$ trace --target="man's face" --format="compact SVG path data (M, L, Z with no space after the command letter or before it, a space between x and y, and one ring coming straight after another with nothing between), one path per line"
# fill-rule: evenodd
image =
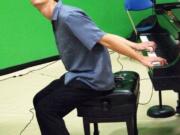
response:
M31 0L31 2L35 7L36 5L36 7L41 5L46 4L50 1L55 1L53 0Z
M31 0L31 2L41 13L42 15L43 13L43 17L44 16L48 19L50 19L52 15L53 11L54 8L57 3L56 0Z

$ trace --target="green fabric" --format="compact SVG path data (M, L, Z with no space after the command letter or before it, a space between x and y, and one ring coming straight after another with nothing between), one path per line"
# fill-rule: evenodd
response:
M58 55L52 30L51 25L30 3L30 0L19 0L13 1L1 0L0 5L0 16L1 14L0 21L0 70L10 67L46 58L53 56ZM117 34L121 36L127 37L132 31L132 27L126 13L124 9L123 0L117 0L113 1L105 0L63 0L64 3L79 7L85 10L90 17L95 21L100 28L107 32ZM136 24L145 17L153 13L151 10L147 10L143 12L133 12L132 16ZM164 2L169 0L158 0Z
M45 58L56 55L58 54L55 46L55 42L53 36L53 35L50 24L47 20L45 20L35 8L33 8L29 1L20 0L12 1L2 0L0 3L0 16L1 14L0 21L0 69L2 69L13 66L33 61Z

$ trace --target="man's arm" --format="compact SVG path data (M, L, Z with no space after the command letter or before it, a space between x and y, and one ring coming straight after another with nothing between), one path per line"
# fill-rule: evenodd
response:
M156 47L156 43L152 41L143 42L139 43L135 43L131 41L124 39L127 44L128 45L135 50L140 51L145 50L150 51L154 51Z
M130 47L137 45L138 44L129 41L122 37L115 35L111 34L107 34L105 35L100 39L99 43L110 49L111 49L121 54L125 55L134 59L140 62L144 65L149 67L153 67L153 62L160 62L161 64L162 65L167 64L166 60L162 58L158 57L146 57L138 53Z

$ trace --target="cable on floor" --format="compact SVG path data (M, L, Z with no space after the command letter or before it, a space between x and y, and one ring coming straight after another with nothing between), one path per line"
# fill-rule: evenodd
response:
M153 93L154 89L152 84L152 87L150 97L146 102L142 103L137 103L140 105L145 105L149 104L153 96ZM144 78L139 81L149 80L149 78Z
M31 108L30 110L29 108L29 111L32 115L31 119L29 121L20 132L19 135L22 135L29 125L30 125L34 118L34 114L35 115L33 111L34 109L35 108Z
M121 66L120 70L121 72L124 68L123 64L120 62L120 57L121 59L120 54L118 54L117 61L120 66Z
M28 72L24 74L20 74L16 76L17 75L9 77L8 77L4 79L1 79L0 81L3 81L8 80L13 78L20 77L27 75L33 72L41 70L52 65L58 61L55 61L47 65L45 65L45 66L38 69L35 69Z

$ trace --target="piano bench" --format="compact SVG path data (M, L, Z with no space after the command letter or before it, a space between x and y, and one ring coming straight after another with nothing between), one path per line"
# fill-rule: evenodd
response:
M91 101L89 101L85 102L78 107L77 108L78 115L79 117L83 117L83 123L85 135L90 135L90 123L94 123L94 135L99 135L98 127L98 123L105 122L126 122L127 127L128 135L138 135L137 122L136 118L137 116L137 112L139 97L139 76L136 72L130 71L119 71L121 72L117 72L114 74L115 78L115 82L116 86L114 90L109 94L104 96L99 97ZM121 81L117 81L120 79L121 77Z

